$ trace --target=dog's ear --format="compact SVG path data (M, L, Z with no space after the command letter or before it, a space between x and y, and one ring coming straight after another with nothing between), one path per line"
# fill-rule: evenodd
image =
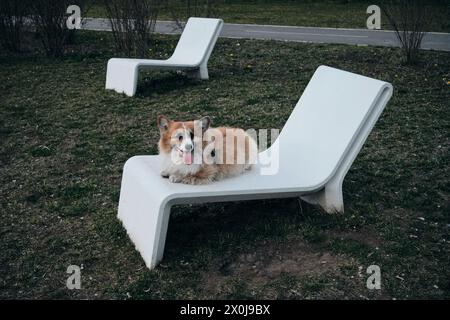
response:
M204 132L208 129L209 129L211 122L211 121L210 117L206 116L202 118L199 121L200 124L202 129L202 132Z
M157 122L160 132L162 133L168 130L170 121L168 118L162 115L159 115L157 118Z

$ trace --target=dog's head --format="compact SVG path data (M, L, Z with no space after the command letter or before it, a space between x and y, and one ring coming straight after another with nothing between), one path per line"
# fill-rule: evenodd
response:
M194 160L194 152L199 151L202 155L203 141L203 134L210 126L211 122L209 117L204 117L198 120L188 121L183 122L179 121L173 121L164 116L161 115L157 117L157 122L160 132L159 149L161 153L167 154L171 154L172 160L178 163L183 163L190 166Z

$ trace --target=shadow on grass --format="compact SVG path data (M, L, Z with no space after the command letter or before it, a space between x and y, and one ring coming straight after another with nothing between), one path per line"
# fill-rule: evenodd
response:
M211 258L230 255L234 255L247 248L256 242L269 238L274 238L281 241L291 232L299 228L312 217L319 222L319 217L326 217L327 221L322 223L333 224L333 217L320 214L318 209L304 203L305 210L300 209L297 198L287 199L244 201L238 203L220 203L200 205L174 206L169 226L164 263L171 265L178 263L180 259L190 262L200 268L205 266Z
M190 87L198 85L201 81L194 79L190 78L182 74L172 72L166 73L159 72L151 74L151 76L147 74L139 81L137 91L137 95L141 97L148 97L165 94L171 92L182 89L187 89Z

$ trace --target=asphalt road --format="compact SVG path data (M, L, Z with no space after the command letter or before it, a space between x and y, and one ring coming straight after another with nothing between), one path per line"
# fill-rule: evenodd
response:
M400 44L393 31L356 29L347 29L325 28L263 25L245 24L234 24L226 23L223 28L220 36L227 38L258 39L302 42L365 45L399 47ZM422 49L446 51L450 51L450 33L440 33L430 32L425 35L422 44ZM95 18L84 18L82 29L105 31L109 31L111 28L107 19ZM179 34L181 31L174 22L166 21L157 21L155 28L155 32L165 34Z

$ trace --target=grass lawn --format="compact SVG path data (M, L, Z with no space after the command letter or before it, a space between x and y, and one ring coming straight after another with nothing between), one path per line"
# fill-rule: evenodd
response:
M280 1L273 0L258 1L228 0L218 6L216 15L228 23L283 25L340 28L366 28L366 21L369 15L366 12L368 6L374 4L373 1ZM434 1L428 6L434 16L427 31L444 32L450 32L450 6ZM92 17L106 17L105 9L94 1L86 15ZM162 10L159 16L159 20L171 20L171 16L166 10ZM387 19L382 16L382 29L391 29Z
M450 299L450 235L449 134L450 122L450 53L423 52L423 63L416 66L402 66L400 49L243 40L219 39L210 61L210 81L196 82L174 73L160 72L145 73L141 76L136 97L132 98L104 90L106 61L113 56L109 33L81 32L77 38L79 54L68 54L62 60L52 60L35 53L19 57L0 54L0 191L1 195L0 298L106 298L121 299L226 298L333 299L356 298L429 298ZM254 128L282 128L314 71L321 63L392 82L395 89L394 95L348 174L343 186L346 211L343 215L327 215L318 208L293 199L224 203L175 207L170 220L164 260L154 271L148 271L116 217L123 163L135 154L156 154L158 137L155 117L161 113L177 119L190 119L209 114L214 124ZM166 57L172 50L178 38L160 35L155 40L151 57ZM70 264L82 265L82 290L66 290L66 269ZM382 274L382 290L366 290L366 268L373 264L380 265Z

